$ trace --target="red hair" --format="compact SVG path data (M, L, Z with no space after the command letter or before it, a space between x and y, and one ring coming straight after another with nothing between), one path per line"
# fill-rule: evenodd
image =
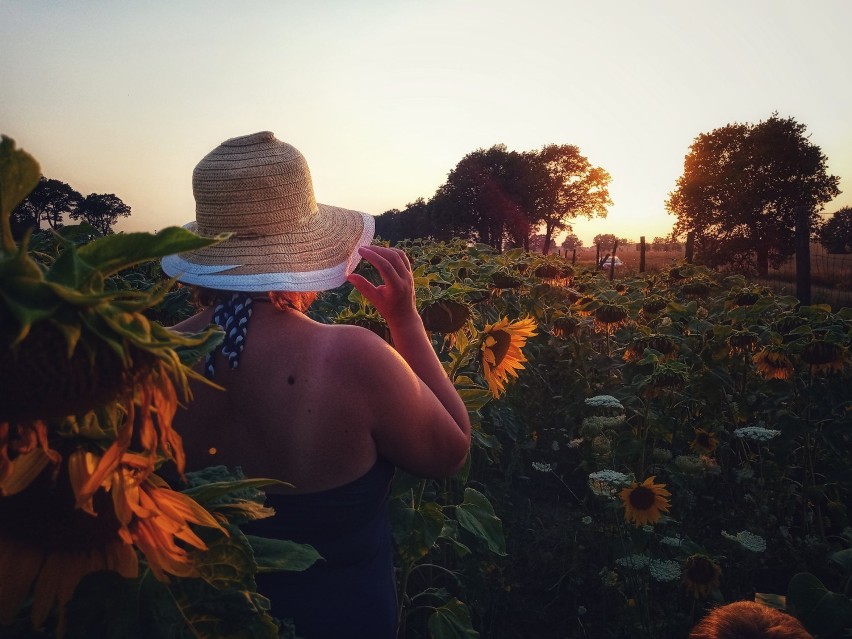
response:
M813 639L812 635L805 629L797 619L782 611L750 601L739 601L718 607L713 610L697 624L690 634L688 639Z

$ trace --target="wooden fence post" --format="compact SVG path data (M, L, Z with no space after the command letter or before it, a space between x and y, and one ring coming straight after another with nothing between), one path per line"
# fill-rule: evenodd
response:
M612 281L614 280L615 264L616 255L616 251L618 247L618 239L614 243L612 253L610 260L610 267L609 280Z
M687 235L686 239L685 256L686 262L690 264L693 262L694 252L694 243L695 235L694 231L690 231Z
M640 236L640 257L639 272L644 274L645 270L646 249L646 245L645 236Z
M803 305L811 305L811 273L809 209L805 206L798 206L796 210L795 245L796 273L796 296Z
M598 243L596 246L596 269L597 271L600 267L601 251L601 245Z
M576 252L577 254L576 248L574 248L572 254L572 265L575 265L576 263Z

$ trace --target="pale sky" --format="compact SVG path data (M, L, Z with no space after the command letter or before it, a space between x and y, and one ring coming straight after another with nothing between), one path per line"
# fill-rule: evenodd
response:
M665 212L664 202L682 171L684 157L695 136L733 122L757 123L777 111L806 125L812 141L822 149L843 193L825 207L828 214L852 203L852 0L695 0L523 0L352 0L252 1L191 0L127 3L84 1L0 0L0 131L39 159L45 176L65 181L82 193L115 193L132 207L132 216L119 224L118 230L155 230L194 219L191 170L206 153L227 138L269 129L301 150L310 164L318 201L377 214L432 195L464 154L499 143L520 152L551 143L571 144L613 176L610 191L614 203L606 220L576 222L574 231L588 244L597 232L647 239L670 232L674 219Z

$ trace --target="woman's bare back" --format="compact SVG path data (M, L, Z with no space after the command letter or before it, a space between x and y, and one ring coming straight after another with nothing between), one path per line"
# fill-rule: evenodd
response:
M375 462L377 453L370 429L369 412L348 360L346 341L359 328L318 324L294 310L279 310L265 302L256 302L238 369L229 369L226 357L217 356L214 382L224 387L225 392L194 382L191 410L180 410L175 420L176 428L184 438L189 470L215 464L241 467L247 476L275 478L293 484L295 492L314 492L343 485L365 474ZM176 326L178 330L197 331L210 323L212 312L208 310Z

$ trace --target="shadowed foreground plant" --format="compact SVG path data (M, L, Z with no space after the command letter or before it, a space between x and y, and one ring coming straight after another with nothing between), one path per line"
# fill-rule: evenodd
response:
M17 246L10 235L10 212L38 181L39 165L4 135L0 146L0 386L4 389L0 417L0 622L7 626L32 592L31 625L40 628L55 605L59 607L58 635L63 632L63 609L83 576L106 568L128 578L137 576L136 547L157 579L196 574L186 549L177 541L202 550L207 546L190 528L191 523L224 531L209 513L187 496L172 491L153 471L162 464L171 461L182 475L185 461L181 439L171 426L179 395L189 400L188 378L199 376L187 365L216 346L222 335L213 329L197 334L177 334L149 321L142 312L163 298L171 282L147 291L107 290L106 279L130 266L176 252L202 247L214 242L173 227L156 234L138 233L107 236L80 247L58 236L62 249L57 258L35 260L28 250L29 235Z

